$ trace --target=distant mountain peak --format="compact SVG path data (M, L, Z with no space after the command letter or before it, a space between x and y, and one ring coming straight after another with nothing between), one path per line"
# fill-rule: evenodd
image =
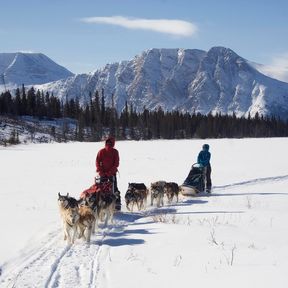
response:
M0 75L4 76L5 84L9 87L15 87L19 86L23 84L28 85L42 84L66 78L74 74L56 63L42 53L22 52L17 52L13 53L0 53ZM0 81L0 85L4 85Z

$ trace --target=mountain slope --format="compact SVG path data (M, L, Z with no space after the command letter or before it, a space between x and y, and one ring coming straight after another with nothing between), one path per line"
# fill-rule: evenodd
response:
M43 54L39 53L24 53L18 52L16 53L0 53L0 75L2 76L0 80L0 85L4 86L3 85L3 74L4 76L5 83L8 87L19 86L23 84L30 85L41 84L58 80L66 78L73 75L73 74L65 68L57 64L49 58Z
M262 115L275 115L287 119L288 105L288 84L268 77L260 73L246 60L238 55L230 49L222 47L213 47L208 52L194 49L152 49L145 51L130 61L108 64L104 68L97 70L93 73L78 75L52 83L48 83L37 87L52 92L59 97L78 97L84 104L88 99L88 94L104 89L106 97L106 103L111 103L111 95L114 95L115 105L120 112L123 108L126 101L133 104L138 111L142 111L144 106L149 109L156 109L160 106L165 110L171 110L175 109L190 112L211 113L235 113L238 117L250 113L253 117L257 111Z

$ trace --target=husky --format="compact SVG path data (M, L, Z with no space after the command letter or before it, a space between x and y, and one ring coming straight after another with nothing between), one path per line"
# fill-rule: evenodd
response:
M88 194L82 201L86 201L87 205L92 209L95 219L95 224L93 224L93 233L95 230L95 228L98 228L98 224L99 220L100 220L105 223L106 227L109 221L113 224L114 209L115 211L116 201L116 197L113 192L107 191L99 191L97 192Z
M58 194L58 204L63 224L64 240L65 241L66 239L68 244L74 244L75 239L77 231L77 227L80 216L78 212L78 203L76 199L72 197L69 196L68 192L66 196Z
M151 183L150 189L151 193L151 206L153 206L153 202L155 198L157 201L157 207L164 206L164 187L166 183L165 181L156 181L158 182Z
M171 203L173 199L174 195L176 198L176 202L178 202L179 188L178 184L174 182L167 182L164 186L164 191L167 196L168 199L168 203Z
M95 228L95 223L96 221L93 210L92 209L87 202L87 201L84 200L80 206L78 211L79 215L80 216L77 224L79 229L79 233L78 237L79 239L83 237L89 244L91 237L91 233L94 232Z
M125 199L127 210L132 211L135 204L137 205L138 211L145 208L147 201L148 190L144 183L130 183L129 182L127 191L125 195Z
M105 226L107 226L108 222L113 223L113 218L115 210L116 204L116 195L115 197L114 193L104 192L100 191L99 194L97 206L97 211L98 219L99 219L105 223Z
M83 205L88 206L91 210L95 219L92 224L92 233L94 233L96 232L96 228L98 228L98 210L97 206L99 201L99 193L92 193L88 194L83 198L80 201L79 199L80 207Z

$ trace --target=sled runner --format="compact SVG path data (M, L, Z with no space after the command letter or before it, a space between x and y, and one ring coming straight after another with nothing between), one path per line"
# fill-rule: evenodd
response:
M195 196L199 193L204 191L205 187L204 180L204 167L200 164L196 163L194 164L193 164L191 169L187 177L184 182L180 187L180 190L183 196Z

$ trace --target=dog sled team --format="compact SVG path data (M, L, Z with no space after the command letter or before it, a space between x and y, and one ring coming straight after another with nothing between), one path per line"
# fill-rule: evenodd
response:
M99 221L103 222L106 227L109 223L113 224L113 219L115 211L121 210L121 199L117 184L116 174L118 170L119 162L119 152L114 148L115 140L112 136L105 141L105 147L98 152L96 159L96 170L99 176L95 178L95 182L92 186L81 193L78 200L68 195L62 195L58 192L58 204L63 224L64 239L69 244L73 244L77 238L84 238L89 244L92 234L98 229ZM151 183L149 190L144 183L129 183L124 197L127 210L132 212L136 206L138 211L145 209L147 205L148 194L150 197L152 207L155 203L158 207L164 206L164 197L166 197L169 204L171 204L174 198L177 203L179 198L179 193L185 195L195 195L204 191L211 193L211 173L209 145L205 143L197 158L197 165L193 165L187 177L181 186L174 182L158 181Z

